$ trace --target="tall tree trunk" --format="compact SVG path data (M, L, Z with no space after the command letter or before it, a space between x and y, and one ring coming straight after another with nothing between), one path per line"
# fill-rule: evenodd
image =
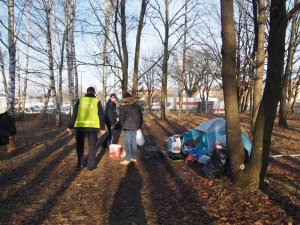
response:
M187 6L188 1L186 0L185 1L185 9L184 26L184 35L183 52L183 59L181 83L181 94L180 96L181 100L182 103L183 99L183 92L185 85L186 67L187 43L187 34L188 26L187 28L188 22L188 4ZM188 107L188 97L187 99L188 94L186 91L186 114L190 113L189 112ZM181 106L181 111L182 109L182 104L180 104ZM180 115L181 117L181 112Z
M294 108L298 94L299 94L300 82L300 74L297 81L295 84L293 96L293 99L290 110L292 115L294 112Z
M74 16L72 12L70 13L70 17L69 14L69 10L70 4L69 6L70 0L68 2L68 5L65 6L66 10L65 15L66 13L69 17L68 27L69 29L66 36L66 45L67 59L68 75L68 79L69 99L71 111L74 105L74 86L73 59L71 48L71 42L74 30Z
M122 45L123 55L122 72L122 76L123 74L122 81L122 92L123 94L128 91L128 56L127 43L126 36L127 38L126 23L126 17L125 10L126 0L121 0L121 33Z
M254 84L253 97L253 112L251 122L251 129L253 132L255 124L258 111L261 99L263 86L263 75L264 69L265 51L264 47L265 39L265 33L266 11L266 7L264 1L265 0L259 0L258 3L259 8L258 25L257 46L257 58L256 75Z
M14 108L15 98L15 87L16 67L16 45L14 35L14 0L8 0L8 32L9 62L9 76L8 97L8 101L7 102L8 106L7 106L9 114L14 117L15 112Z
M47 34L47 47L49 64L50 78L50 85L52 96L56 111L56 126L58 127L62 125L62 123L61 112L59 103L57 97L55 85L54 66L53 51L52 47L51 28L51 15L50 17L51 9L50 3L49 1L45 3L46 18Z
M109 27L110 25L110 20L112 8L112 5L110 1L107 1L106 3L105 10L104 15L105 13L105 22L104 33L103 52L103 75L102 79L103 95L104 101L106 100L107 94L107 84L108 74L107 70L108 62L108 43L110 31Z
M8 0L8 31L9 63L9 79L7 103L8 114L12 119L12 126L16 127L15 126L15 111L14 107L15 99L15 88L16 66L16 44L14 36L14 0ZM14 142L12 137L13 136L9 137L9 143L6 148L7 148L7 151L11 151L15 150Z
M4 63L3 56L1 46L0 47L0 68L1 72L0 70L2 77L2 81L4 88L5 98L6 96L6 102L8 102L8 89L5 73Z
M139 81L138 74L139 66L140 48L140 41L143 27L144 23L144 18L147 5L149 1L150 0L142 0L141 8L140 13L139 22L137 31L136 42L135 53L134 66L133 81L133 85L132 92L133 96L137 97L138 91L138 79Z
M28 9L27 13L26 34L27 32L26 42L27 44L25 48L26 48L26 52L25 67L24 83L23 92L22 112L21 114L23 118L24 116L24 112L26 104L27 90L28 77L29 59L29 49L30 33L30 18L31 12L30 14L31 4L31 0L28 0Z
M58 87L59 96L58 98L59 104L61 107L63 102L62 89L62 74L64 62L64 57L65 43L67 38L68 32L68 22L69 18L68 13L68 1L65 1L64 5L65 17L65 24L64 31L63 35L62 40L60 51L60 59L58 75ZM70 107L71 113L72 116L72 107Z
M73 77L73 100L71 106L72 109L73 107L77 98L78 100L78 73L76 59L75 43L74 34L75 21L76 11L76 0L71 0L71 9L70 34L70 47L71 59L72 65L71 65ZM75 81L75 85L74 83Z
M295 35L298 21L297 20L297 16L295 13L293 16L291 30L290 39L288 48L288 52L287 61L285 69L284 78L281 95L280 99L279 120L279 126L283 128L288 128L287 117L287 95L288 83L290 78L292 74L292 69L294 56L295 50ZM298 4L298 0L295 0L295 5Z
M244 187L251 190L256 190L263 187L265 175L267 170L271 140L271 136L276 115L276 111L282 89L284 62L285 40L285 36L287 24L285 2L285 0L272 0L270 12L270 28L268 48L268 63L266 83L263 95L256 120L251 157L247 167L246 168L244 176L239 180L239 184Z
M167 83L168 69L169 49L169 5L169 0L165 0L165 10L166 8L165 15L165 27L164 48L164 52L162 70L162 80L161 99L161 114L160 118L163 120L166 120L166 109L165 105L167 94Z
M20 118L21 106L22 102L21 97L21 76L20 63L19 52L17 49L16 54L17 66L17 70L18 86L18 103L17 114L18 118Z
M222 29L221 33L222 39L222 73L224 92L225 110L226 124L226 128L227 146L229 150L229 155L232 165L232 172L234 181L237 181L239 176L240 166L244 160L244 152L241 137L241 130L239 118L239 113L237 93L236 91L237 83L235 70L236 56L236 44L233 15L233 0L221 0L221 15Z

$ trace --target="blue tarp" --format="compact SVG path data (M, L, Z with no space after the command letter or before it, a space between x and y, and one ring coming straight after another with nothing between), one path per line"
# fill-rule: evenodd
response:
M222 138L226 140L225 120L220 117L218 117L202 124L196 127L183 135L182 140L182 149L184 149L184 146L187 145L191 146L194 149L187 154L194 155L200 158L202 155L209 154L213 148L213 145L216 139ZM244 147L247 151L249 156L250 156L252 145L249 139L245 133L242 133L242 140Z

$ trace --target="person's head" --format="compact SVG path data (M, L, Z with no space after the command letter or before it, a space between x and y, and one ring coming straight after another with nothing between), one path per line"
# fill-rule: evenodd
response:
M129 92L125 92L123 96L123 99L132 97L132 96Z
M112 102L116 102L118 99L115 93L114 93L110 95L110 99Z
M123 103L126 104L132 104L134 101L134 99L130 93L127 92L123 94Z
M96 93L95 88L93 87L88 87L87 90L87 94L89 95L93 94L94 96Z

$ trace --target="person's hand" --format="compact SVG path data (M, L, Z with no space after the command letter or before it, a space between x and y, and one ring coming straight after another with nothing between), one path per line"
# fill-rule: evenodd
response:
M67 131L70 135L73 131L73 129L71 128L67 128Z
M105 130L100 130L100 136L102 136L105 132Z

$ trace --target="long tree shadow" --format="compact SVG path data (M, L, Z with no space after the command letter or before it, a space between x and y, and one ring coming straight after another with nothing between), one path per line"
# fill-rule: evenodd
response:
M14 193L8 194L5 198L0 200L0 211L6 215L1 218L3 224L13 224L17 216L23 214L22 211L25 212L28 207L39 205L42 205L36 209L31 209L31 213L27 214L26 218L22 218L26 224L38 224L46 218L51 209L55 204L59 196L61 196L68 187L72 180L74 180L78 173L75 171L69 175L69 177L65 180L57 180L57 176L53 174L56 168L71 152L74 148L74 143L73 145L69 145L63 148L63 150L54 157L51 162L44 167L40 172L35 175L33 179L30 180L23 183ZM41 199L47 198L47 195L50 190L49 189L55 193L51 193L45 203L41 204ZM60 149L57 145L54 151ZM55 186L60 185L59 188ZM45 197L45 192L47 193Z
M209 215L206 211L202 209L202 203L200 198L198 197L197 192L194 187L178 176L177 172L169 163L166 159L155 159L147 157L142 157L142 165L143 169L147 175L147 179L148 186L152 189L149 191L150 199L150 209L155 216L156 217L154 223L161 224L184 224L209 224L216 221L214 217ZM156 146L154 135L145 124L145 127L144 125L146 142L149 145ZM142 156L147 154L145 150Z
M143 185L142 177L137 169L134 164L130 163L127 168L126 176L122 179L114 198L109 214L109 224L113 225L130 224L137 224L142 225L147 224L144 209L141 198L141 189Z
M300 206L293 203L289 197L282 194L282 190L279 190L273 187L269 187L267 191L265 191L265 192L273 202L281 207L287 214L293 218L293 224L300 224L300 213L299 215L300 210Z
M67 143L72 139L72 136L68 135L67 135L60 139L56 140L53 144L52 142L50 147L46 144L42 151L27 161L26 161L16 168L7 170L7 172L2 173L0 177L0 185L1 189L4 189L9 186L16 182L31 172L33 172L36 164L45 159L49 156Z
M41 144L42 142L40 141L36 143L31 143L24 145L20 147L17 147L16 151L8 153L3 154L5 155L0 156L0 161L3 160L9 160L13 158L21 155L25 153L27 153L31 150L32 150L34 146L35 146L39 143ZM42 135L45 136L46 136L48 140L53 140L54 138L60 140L63 136L67 135L63 133L62 135L57 135L57 130L53 131L49 131ZM36 136L31 139L37 139L35 138L39 136L33 135Z

